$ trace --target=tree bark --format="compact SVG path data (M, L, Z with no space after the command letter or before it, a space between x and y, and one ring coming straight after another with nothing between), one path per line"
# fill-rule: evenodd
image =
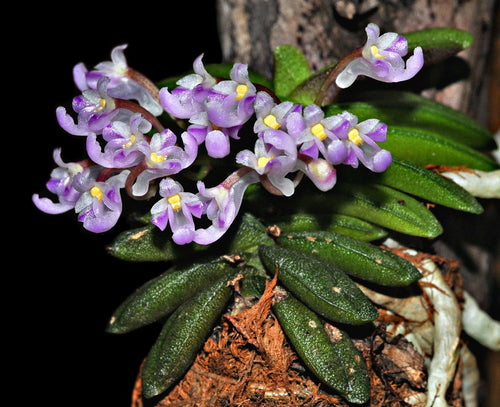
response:
M483 101L486 90L485 75L493 25L495 0L408 0L404 1L390 0L384 1L369 0L217 0L218 25L223 59L227 62L245 62L253 69L269 77L273 69L272 49L281 44L291 44L301 48L315 71L329 64L365 42L364 28L369 21L379 25L382 31L393 31L401 33L432 27L453 27L463 29L471 33L475 39L473 46L459 55L471 66L469 77L440 89L426 89L426 95L464 112L485 123L487 119ZM448 73L442 72L443 80Z

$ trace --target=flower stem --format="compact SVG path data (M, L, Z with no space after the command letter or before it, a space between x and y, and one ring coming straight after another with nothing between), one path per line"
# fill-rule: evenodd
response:
M121 108L127 109L134 112L140 113L144 118L146 120L151 123L154 129L161 133L165 128L157 118L147 110L142 107L136 103L129 100L121 99L115 99L116 107Z
M331 69L322 85L318 94L316 97L315 102L317 105L322 106L333 103L338 95L340 89L335 82L337 77L345 68L351 61L362 56L362 51L363 47L359 47L351 52L345 56Z
M148 78L139 72L129 67L127 69L127 76L133 80L138 83L144 88L152 95L155 100L160 101L159 96L159 90L157 86Z

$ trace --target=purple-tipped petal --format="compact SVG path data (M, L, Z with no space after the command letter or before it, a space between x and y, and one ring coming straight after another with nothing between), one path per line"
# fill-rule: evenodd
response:
M219 130L213 130L207 134L205 141L205 145L208 153L210 157L217 158L222 158L228 155L230 151L230 145L228 136Z

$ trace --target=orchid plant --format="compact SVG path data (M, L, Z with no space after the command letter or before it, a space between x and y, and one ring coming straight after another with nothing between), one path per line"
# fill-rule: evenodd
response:
M73 78L81 94L73 98L72 113L62 106L56 109L57 122L68 134L85 137L86 157L77 162L65 162L60 147L53 152L55 167L46 186L55 199L34 194L32 199L37 208L49 214L59 214L73 210L85 229L97 233L110 232L127 209L123 194L148 205L148 213L138 218L147 224L119 235L109 250L113 255L132 261L173 261L193 255L200 262L211 249L220 256L219 241L223 241L224 258L262 272L265 268L257 247L275 244L276 230L271 233L256 218L250 221L248 210L259 218L292 232L327 228L365 243L387 236L388 230L424 237L435 237L443 231L437 219L415 197L472 213L481 213L481 205L466 190L420 165L435 159L448 166L465 165L483 172L495 171L499 165L475 149L491 148L491 135L468 117L420 97L403 92L385 98L383 91L358 102L339 102L336 98L361 77L388 83L404 82L418 75L424 66L425 45L430 41L425 31L403 35L391 32L380 35L380 28L371 22L366 28L367 43L318 73L311 73L301 52L292 46L279 46L275 52L276 72L274 80L263 78L243 63L204 65L202 54L195 59L192 72L157 84L127 65L124 44L111 50L111 60L100 63L90 70L81 62L74 67ZM169 387L162 364L166 353L153 348L144 378L147 396L157 395ZM147 304L144 319L137 325L130 307L112 317L110 332L123 332L168 316L172 310L159 311ZM470 44L470 36L458 30L448 30L441 36L452 44L429 42L435 56L438 43L443 59ZM145 288L136 294L142 301L149 296L158 294ZM322 209L330 216L325 224L315 224ZM268 214L291 215L284 224L279 217L268 221ZM358 400L357 395L343 394L349 401L366 402L366 395ZM418 117L418 126L408 124L426 108L432 113ZM192 334L205 339L207 331ZM275 210L282 205L292 211ZM183 365L179 375L189 367ZM189 293L186 303L196 292Z

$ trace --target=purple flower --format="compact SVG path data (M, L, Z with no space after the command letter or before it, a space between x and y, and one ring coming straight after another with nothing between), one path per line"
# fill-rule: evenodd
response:
M324 159L320 158L314 160L309 160L303 161L299 159L297 162L296 168L306 174L310 180L314 183L317 188L322 191L327 191L333 188L336 183L337 178L336 175L336 171L332 164Z
M197 154L197 143L193 136L186 132L181 135L184 145L184 149L177 145L177 137L169 128L160 133L156 133L151 139L150 143L139 143L137 147L144 155L145 159L143 161L145 168L138 176L132 188L132 194L135 196L143 196L148 192L150 181L159 178L172 175L191 165Z
M124 187L129 171L125 170L118 174L110 177L104 182L96 180L96 173L91 169L96 169L100 172L99 168L91 167L75 178L75 189L79 190L81 194L75 205L75 211L78 215L78 220L83 223L84 228L92 232L101 233L110 230L117 223L122 211L122 202L120 194L120 189Z
M254 151L246 150L241 151L237 154L236 159L237 163L253 169L261 176L265 175L274 188L275 188L282 194L286 196L291 196L294 192L294 182L285 176L295 169L297 158L297 149L294 139L286 133L280 130L267 130L263 132L261 137L256 140Z
M392 156L390 152L379 147L377 142L384 142L386 139L387 125L376 119L368 119L358 124L358 118L354 115L348 112L340 114L347 120L348 124L339 135L341 142L335 146L340 150L338 155L345 155L344 164L350 165L356 169L358 166L358 161L361 161L365 167L375 172L383 172L392 163Z
M336 84L341 88L347 88L356 80L357 76L362 75L376 79L385 82L398 82L410 79L418 73L423 65L423 52L421 47L416 47L412 56L407 59L405 68L405 62L402 57L406 55L408 51L408 45L406 39L402 36L396 33L390 32L379 36L380 32L379 28L376 24L370 23L365 30L367 34L367 41L362 50L362 57L357 58L350 62L340 74L336 77Z
M329 161L334 164L342 161L345 157L338 157L334 148L335 144L338 140L337 133L345 124L345 119L338 115L325 118L323 110L315 104L311 104L304 108L303 115L296 113L292 113L288 116L287 123L288 132L296 139L296 144L301 145L300 153L312 158L314 160L318 159L320 153Z
M128 121L133 112L125 109L117 108L115 100L107 94L107 87L109 83L109 78L104 77L99 80L96 91L89 89L83 91L82 95L78 96L73 99L73 109L78 115L77 122L67 113L65 108L61 106L56 109L56 113L57 119L61 127L69 133L75 135L82 135L86 136L90 133L100 134L104 128L114 120Z
M34 194L32 199L37 208L42 211L49 214L61 214L75 207L76 202L80 196L80 192L76 190L73 185L74 176L84 171L83 165L76 163L66 163L61 160L61 149L55 149L53 153L54 162L59 166L51 172L49 180L46 185L49 191L57 195L59 202L55 203L48 198L40 198L38 194Z
M203 205L198 196L189 192L185 192L179 183L170 178L165 178L160 183L160 194L163 198L154 204L151 209L152 219L152 223L164 231L168 223L173 233L172 238L176 244L186 244L192 242L195 235L195 228L193 216L200 218L203 210Z
M245 191L248 186L259 181L259 175L253 171L248 172L241 176L237 175L238 171L229 176L224 182L215 187L207 189L202 181L199 181L197 185L199 191L198 195L204 204L204 212L212 223L209 227L204 229L200 228L195 231L194 241L199 244L207 245L214 242L220 238L229 228L239 212ZM237 180L232 181L233 178Z
M166 112L176 118L187 119L191 117L195 114L205 110L204 102L210 89L215 85L216 81L206 70L202 62L202 54L195 60L193 65L194 73L181 78L177 83L178 87L169 92L167 87L160 89L159 95L161 103Z
M244 64L234 64L230 74L231 80L222 81L213 86L208 94L205 102L208 118L214 125L219 127L228 128L243 125L254 113L253 105L256 93L256 88L250 81L248 75L248 67Z
M156 116L160 115L163 110L160 104L153 95L150 88L153 86L148 80L129 68L123 51L127 48L127 44L114 47L111 53L111 61L105 61L96 65L94 70L88 71L84 64L80 63L75 66L73 70L73 74L74 80L78 88L82 91L89 89L97 90L98 81L103 77L108 77L110 81L108 88L109 95L115 98L124 99L128 100L133 99L137 100L139 104L151 113ZM153 91L157 92L156 86Z
M237 126L229 128L222 128L214 126L209 120L206 112L200 112L191 117L189 121L191 124L187 130L197 141L199 145L204 142L209 156L216 158L221 158L227 156L230 151L230 138L239 139L238 132L242 126Z
M287 101L276 104L272 97L267 92L261 91L256 94L254 105L256 120L254 126L254 132L258 134L271 128L274 129L278 129L286 131L286 121L287 115L293 112L301 113L302 106L294 104L291 102Z
M151 127L149 122L145 121L140 114L134 114L130 119L130 124L119 121L114 121L103 129L102 134L103 138L106 142L103 152L95 134L90 134L87 138L87 151L90 159L98 164L108 168L125 168L137 165L143 160L144 155L138 147L141 143L146 142L143 132L149 131Z

